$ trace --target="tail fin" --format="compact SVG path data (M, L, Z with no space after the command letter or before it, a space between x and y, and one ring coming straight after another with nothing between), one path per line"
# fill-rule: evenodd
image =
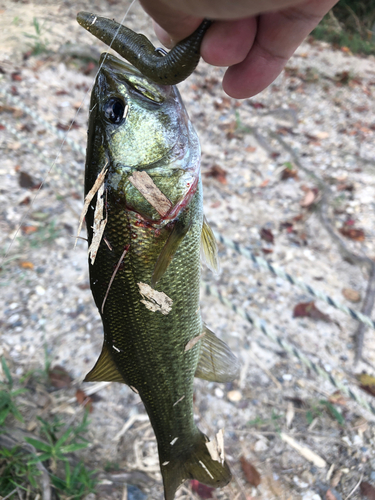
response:
M173 500L177 489L181 486L184 481L188 479L195 479L202 483L215 488L227 485L230 481L232 476L229 467L225 461L215 460L212 458L207 446L209 439L203 434L199 432L194 443L189 449L187 453L182 453L168 461L161 462L161 469L164 487L165 500Z

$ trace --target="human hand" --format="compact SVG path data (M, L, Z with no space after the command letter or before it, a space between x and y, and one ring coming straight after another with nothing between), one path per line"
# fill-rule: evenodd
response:
M312 31L322 18L338 0L141 0L142 6L155 22L155 32L162 43L170 49L175 43L191 34L205 17L216 21L208 30L201 45L201 56L208 63L215 66L229 66L223 78L223 89L230 96L238 99L252 97L267 87L280 73L288 60L307 35Z

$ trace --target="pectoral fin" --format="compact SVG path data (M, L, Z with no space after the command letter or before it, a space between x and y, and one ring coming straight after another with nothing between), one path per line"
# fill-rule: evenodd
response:
M220 269L217 245L215 237L212 230L207 221L204 215L202 230L201 235L201 259L213 272L218 273Z
M239 362L231 351L229 347L204 325L204 330L205 334L201 341L201 345L200 356L195 374L195 377L211 381L220 382L228 382L232 381L239 376L240 366Z
M171 261L183 239L192 225L180 220L177 220L165 244L160 253L154 268L152 277L151 282L151 286L154 288L157 283L165 273Z
M104 344L100 355L94 367L85 377L84 382L92 382L101 381L118 382L125 383L124 379L119 372L110 354L108 347Z

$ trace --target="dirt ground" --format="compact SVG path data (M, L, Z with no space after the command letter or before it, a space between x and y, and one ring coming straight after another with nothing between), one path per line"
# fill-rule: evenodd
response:
M80 28L74 18L80 9L122 21L128 1L26 2L0 1L0 149L0 233L2 254L0 355L5 357L15 378L20 378L30 370L44 370L46 355L52 366L61 364L74 379L73 387L60 389L38 384L22 397L22 410L26 422L14 424L29 432L37 432L36 416L58 415L70 423L82 417L82 410L75 397L76 388L89 389L81 382L101 351L102 326L89 289L86 241L80 241L74 250L74 236L83 204L84 154L61 140L73 118L75 122L67 137L85 149L89 95L96 69L87 57L95 58L106 47ZM354 56L347 50L308 40L289 62L285 71L269 88L251 100L236 101L224 95L220 83L224 70L201 63L195 73L178 87L201 140L205 214L215 231L249 248L258 255L355 310L361 309L369 277L366 268L347 262L318 216L322 187L297 165L297 160L330 187L329 214L333 234L341 234L348 251L375 259L374 201L375 197L375 58ZM198 426L211 437L224 427L226 456L235 476L229 486L212 494L218 499L301 499L305 500L361 498L359 484L363 480L375 485L375 418L358 404L337 393L336 389L212 296L206 296L202 286L201 305L203 320L230 346L243 365L238 381L225 385L196 380L195 409ZM366 361L354 364L356 320L318 300L316 317L293 317L294 306L313 300L307 293L259 268L235 252L219 244L222 272L217 276L203 268L203 282L216 286L229 301L263 320L277 334L367 400L372 401L358 386L357 374L375 375L375 344L372 330L366 330L363 354ZM94 402L89 430L90 448L82 454L87 465L104 472L105 465L116 464L118 473L102 473L97 495L89 498L107 499L124 498L125 483L141 488L150 500L163 498L155 440L139 397L124 385L104 384L94 387L100 400ZM124 23L157 43L149 20L137 3L133 5ZM262 480L258 488L248 482L239 458L243 457L257 469ZM188 482L176 498L200 498ZM38 116L30 116L14 98L19 100ZM30 54L38 43L40 54ZM59 127L60 139L51 127ZM304 454L296 443L308 449ZM129 428L121 433L125 421ZM35 189L43 179L42 189Z

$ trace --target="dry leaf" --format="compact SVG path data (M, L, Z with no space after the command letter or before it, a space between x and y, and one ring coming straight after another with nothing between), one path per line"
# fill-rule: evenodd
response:
M19 171L19 186L25 189L39 189L41 185L41 182L38 182L33 179L31 175L23 171Z
M190 483L192 491L197 494L200 498L207 499L213 498L212 497L212 493L214 492L214 488L205 485L196 480L191 480Z
M347 399L342 395L340 391L337 390L330 396L328 400L330 403L342 406L346 406L347 402Z
M75 122L64 124L59 122L56 124L56 128L63 131L67 131L73 129L77 129L81 126L76 122Z
M362 481L360 485L360 489L361 495L365 497L369 500L375 500L375 489L370 483Z
M245 477L249 484L256 487L261 483L261 477L259 473L255 467L248 461L244 458L246 457L241 456L240 459L241 466L244 473Z
M272 244L274 243L274 237L271 230L270 230L266 228L262 228L260 231L260 238Z
M358 242L364 241L365 237L364 231L361 229L357 229L352 227L347 223L345 224L344 224L342 228L339 229L339 231L343 236L353 240L356 241L360 241Z
M361 299L361 294L357 291L353 289L349 288L344 288L342 291L342 295L348 300L354 303L356 303L360 301Z
M12 81L22 81L22 77L20 72L13 72L12 74L11 72L11 77Z
M32 262L26 261L21 261L20 264L21 267L25 269L34 269L34 266Z
M298 179L298 171L297 169L289 168L288 167L284 169L283 170L281 173L281 180L287 180L291 178L296 179Z
M231 99L228 97L221 97L223 98L218 98L213 102L215 109L220 110L226 109L230 108L231 104Z
M87 396L85 392L82 390L78 389L76 392L76 397L77 401L79 404L84 406L89 412L90 413L92 413L93 409L93 399L89 396Z
M364 373L357 375L357 380L358 380L360 384L360 388L362 389L373 396L375 396L375 377L372 376L365 373Z
M325 498L327 500L337 500L337 498L335 494L330 490L332 489L328 489L326 493Z
M66 388L71 386L72 379L68 372L63 367L59 365L56 365L48 370L48 375L51 385L59 389Z
M207 177L212 177L219 181L222 184L226 185L227 183L227 179L226 177L227 173L223 168L218 165L214 164L209 170L209 171L204 174Z
M306 208L312 205L316 200L318 196L318 190L315 188L311 188L313 189L308 189L305 193L304 197L300 202L300 206L304 208Z
M249 100L248 102L252 108L253 107L255 109L262 109L266 107L263 103L256 101Z
M313 301L306 303L300 303L296 305L293 311L293 317L308 317L313 319L320 320L330 323L332 321L330 317L322 312L315 306L315 302Z
M37 226L29 225L22 225L21 228L22 232L27 235L35 232L39 229L38 228Z
M166 216L172 207L173 206L171 202L161 191L155 184L154 182L147 172L143 171L134 171L134 173L128 178L131 183L155 209L162 217Z

